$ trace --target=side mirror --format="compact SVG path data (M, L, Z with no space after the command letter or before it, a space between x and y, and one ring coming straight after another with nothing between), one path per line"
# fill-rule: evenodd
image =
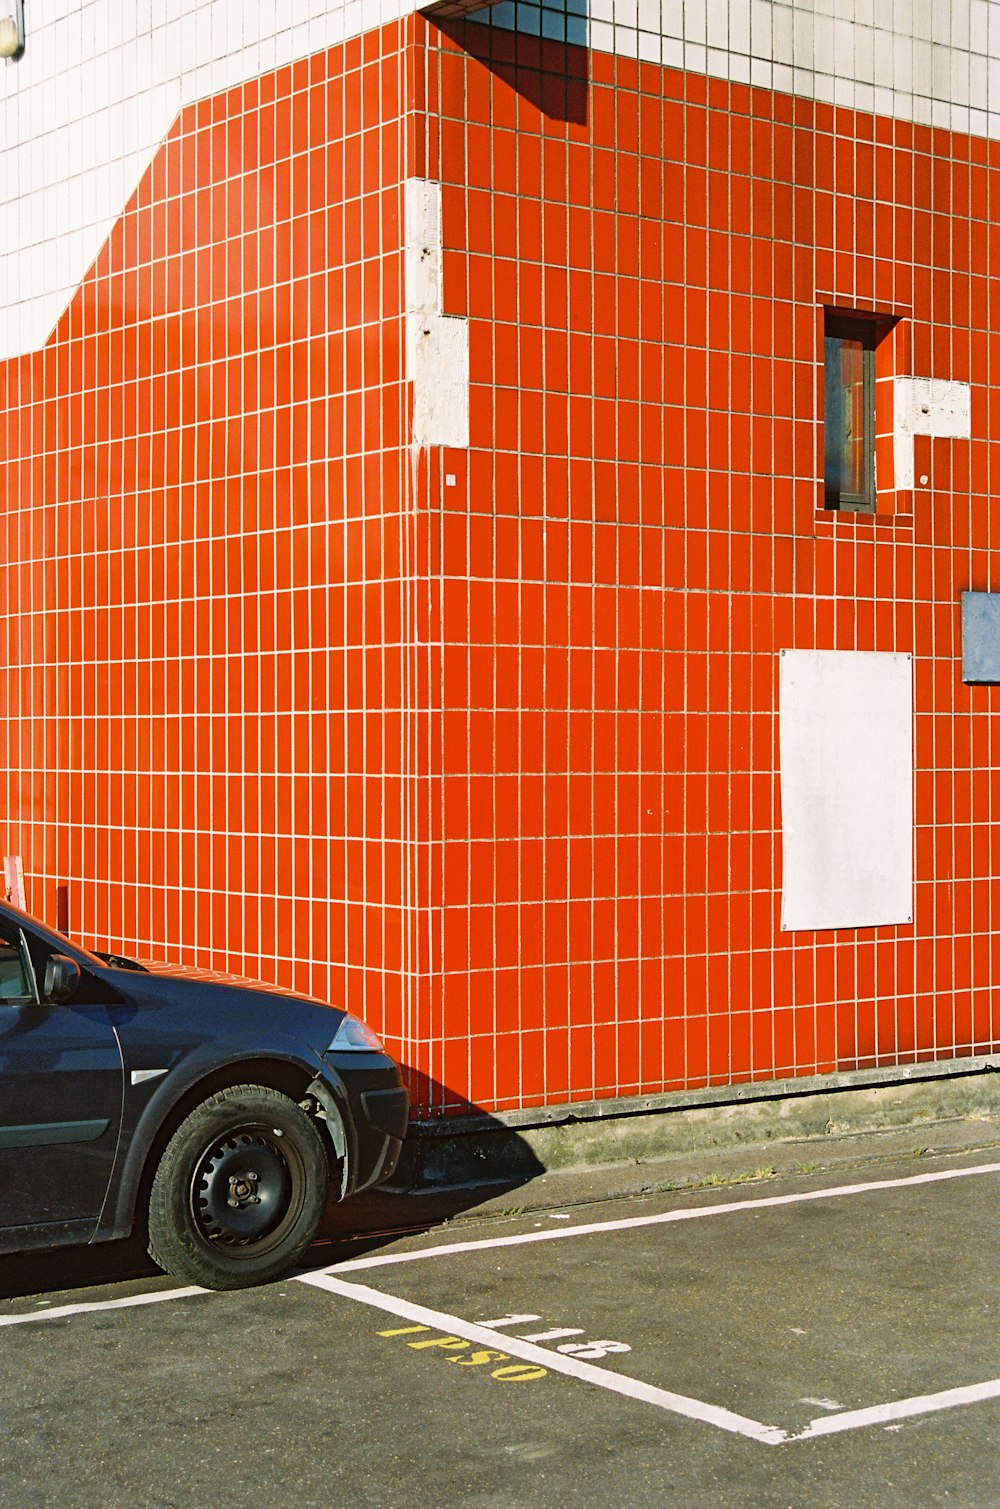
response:
M65 1001L72 997L79 984L81 971L75 961L64 955L54 954L49 957L46 966L44 980L44 996L49 1001Z

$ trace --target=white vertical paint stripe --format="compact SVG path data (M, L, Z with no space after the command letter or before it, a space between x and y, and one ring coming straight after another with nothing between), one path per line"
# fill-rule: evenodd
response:
M387 1254L350 1260L331 1265L322 1271L328 1274L350 1272L472 1252L654 1226L731 1214L752 1214L763 1209L894 1189L901 1189L990 1173L1000 1173L1000 1162L942 1171L888 1180L881 1180L785 1195L751 1199L612 1221L591 1223L502 1237L438 1245L409 1252Z
M469 380L470 376L468 319L444 314L442 196L441 184L433 180L411 178L404 183L405 281L407 375L413 385L413 442L416 447L439 445L462 449L469 446Z
M299 1281L383 1311L468 1340L615 1393L765 1444L779 1445L787 1438L785 1432L738 1414L668 1390L663 1390L581 1360L548 1350L529 1342L427 1307L381 1293L366 1286L340 1280L327 1273L302 1275Z
M411 310L441 311L443 305L442 282L442 227L441 184L435 181L419 178L408 178L404 184L404 225L406 238L404 252L406 309Z

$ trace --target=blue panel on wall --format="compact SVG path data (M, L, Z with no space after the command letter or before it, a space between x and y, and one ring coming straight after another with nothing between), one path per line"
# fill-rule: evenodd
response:
M962 614L962 661L964 682L980 684L1000 683L1000 593L992 593L964 591L961 596Z

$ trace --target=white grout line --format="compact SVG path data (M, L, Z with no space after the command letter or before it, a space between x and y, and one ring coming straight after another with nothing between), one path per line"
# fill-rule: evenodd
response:
M299 1281L412 1321L480 1344L602 1388L764 1444L779 1445L787 1439L786 1432L725 1409L679 1394L652 1386L581 1360L533 1344L523 1339L356 1284L338 1279L327 1273L313 1273L301 1276Z
M407 1252L383 1254L339 1262L317 1271L325 1273L341 1273L394 1265L461 1253L558 1240L580 1236L627 1230L736 1213L756 1212L762 1209L892 1189L899 1189L1000 1171L1000 1162L972 1167L776 1196L751 1199L603 1222L597 1222L501 1237L438 1245Z
M0 1316L0 1327L4 1327L52 1320L80 1314L142 1306L210 1293L201 1287L186 1287L178 1289L160 1291L99 1302L70 1304L53 1308L5 1316Z

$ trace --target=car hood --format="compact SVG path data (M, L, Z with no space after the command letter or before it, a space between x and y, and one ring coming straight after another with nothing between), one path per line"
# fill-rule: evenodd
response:
M154 1044L158 1064L166 1047L176 1054L209 1044L231 1056L252 1043L263 1051L320 1057L330 1048L344 1010L293 991L223 972L164 962L121 959L109 968L104 977L120 996L113 1015L128 1058Z
M128 962L128 968L142 973L157 976L232 987L266 993L298 1002L304 1002L330 1009L331 1004L297 991L248 977L193 966L143 959Z

